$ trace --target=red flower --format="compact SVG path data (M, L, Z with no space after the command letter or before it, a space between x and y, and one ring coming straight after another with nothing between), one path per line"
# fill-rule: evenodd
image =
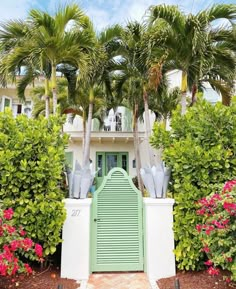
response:
M42 246L39 244L35 244L35 252L37 256L41 258L43 254Z
M232 191L233 187L236 186L236 180L232 180L227 182L226 182L223 188L223 192L226 193L224 192L228 192Z
M3 215L4 219L9 220L11 219L14 213L13 209L12 208L8 208L10 209L7 209L3 211Z
M27 264L24 264L24 266L26 270L27 273L31 274L33 271L31 267Z
M206 253L209 253L210 251L209 247L207 246L206 246L202 248L202 251Z
M208 266L212 266L213 264L214 263L210 260L207 261L203 263Z
M16 228L12 226L5 224L3 225L4 229L6 229L10 235L14 233L16 230Z
M7 265L1 262L0 263L0 275L5 276L7 275Z
M16 251L19 247L20 249L21 244L20 241L17 240L13 240L10 244L11 250L14 251Z
M200 233L202 228L202 225L198 224L196 226L197 231Z
M26 233L22 228L19 233L20 233L21 236L25 236L26 234Z
M33 241L31 239L27 238L25 238L22 242L23 248L25 251L29 250L33 245Z
M213 267L209 267L207 271L210 275L218 275L219 273L219 269Z

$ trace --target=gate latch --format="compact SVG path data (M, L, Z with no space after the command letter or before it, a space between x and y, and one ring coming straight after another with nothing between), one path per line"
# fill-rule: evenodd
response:
M95 223L96 221L100 221L101 219L94 218Z

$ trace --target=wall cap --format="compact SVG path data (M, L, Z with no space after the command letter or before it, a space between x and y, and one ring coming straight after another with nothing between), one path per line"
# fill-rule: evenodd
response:
M149 198L145 197L144 199L143 197L143 202L145 206L173 206L173 205L175 202L175 200L170 198Z
M74 199L66 198L68 199L64 199L63 201L67 207L70 206L90 206L92 202L92 198L80 199Z

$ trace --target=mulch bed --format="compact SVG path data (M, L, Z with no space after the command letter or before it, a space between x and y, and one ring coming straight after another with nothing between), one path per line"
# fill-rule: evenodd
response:
M60 273L59 268L54 266L51 266L46 269L34 268L35 273L31 275L22 275L11 277L0 277L0 289L63 289L77 289L80 285L75 282L77 281L69 279L61 278L60 277ZM63 285L63 287L62 287L58 285Z
M217 276L213 276L209 275L206 271L194 272L185 272L181 271L177 273L175 277L160 279L157 283L160 289L175 289L175 281L177 277L180 285L179 289L236 289L236 283L226 283L223 279L223 275L227 275L227 273L226 272L222 272Z

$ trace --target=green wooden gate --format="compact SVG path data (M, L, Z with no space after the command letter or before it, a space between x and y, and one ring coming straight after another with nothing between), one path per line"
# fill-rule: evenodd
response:
M134 185L131 179L123 169L114 167L104 179L100 188L95 192L92 207L92 223L91 246L91 272L108 271L143 271L143 233L142 210L142 197L141 193Z

